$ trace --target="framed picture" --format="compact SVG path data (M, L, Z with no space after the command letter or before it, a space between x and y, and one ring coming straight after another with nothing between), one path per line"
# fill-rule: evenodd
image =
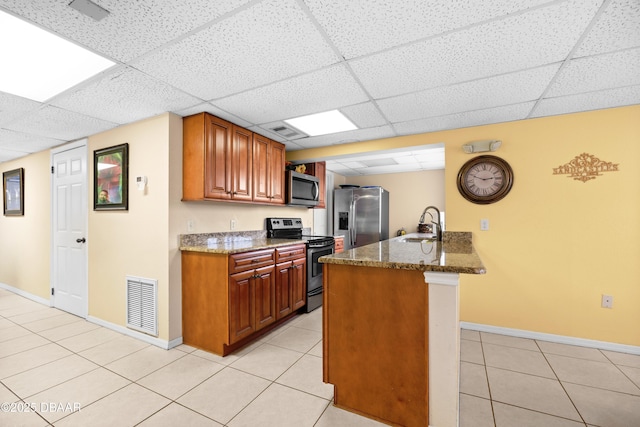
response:
M3 211L5 216L24 216L24 168L14 169L3 173L3 191L4 207Z
M128 210L128 143L94 151L94 210Z

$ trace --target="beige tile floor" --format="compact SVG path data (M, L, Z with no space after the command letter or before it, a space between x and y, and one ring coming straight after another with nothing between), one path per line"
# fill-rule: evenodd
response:
M332 386L322 383L321 334L321 310L299 316L236 354L223 358L183 345L167 351L0 289L0 402L4 403L0 412L0 426L231 426L282 426L350 427L383 425L375 421L338 409L331 404L333 393ZM599 427L640 427L640 356L463 330L461 352L460 426L465 427L502 426Z

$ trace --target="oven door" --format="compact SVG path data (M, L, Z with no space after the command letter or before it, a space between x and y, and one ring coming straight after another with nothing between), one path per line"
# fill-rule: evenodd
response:
M317 308L322 305L323 279L323 264L317 261L321 256L330 255L334 253L334 244L327 246L307 249L307 306L306 311L309 312Z

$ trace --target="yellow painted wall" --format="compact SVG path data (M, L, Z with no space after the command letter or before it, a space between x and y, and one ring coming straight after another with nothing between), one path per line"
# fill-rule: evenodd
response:
M397 231L404 227L407 232L416 232L420 217L427 206L435 206L443 212L445 208L445 187L444 183L445 175L444 170L431 170L427 171L361 176L350 176L346 179L349 183L362 186L371 185L379 185L389 191L390 204L389 211L389 231L390 237L395 236Z
M25 196L24 201L24 216L0 216L0 283L4 284L49 301L50 295L50 261L51 239L50 155L48 151L38 153L0 164L0 173L24 167Z
M461 275L461 321L639 346L640 340L640 180L640 106L627 107L438 132L293 152L287 156L291 161L444 142L446 153L445 183L447 230L472 231L475 246L487 268L487 275ZM514 170L515 184L510 194L497 204L483 206L469 203L459 195L456 185L457 171L471 156L461 150L462 143L488 138L503 140L503 145L495 154L507 160ZM553 175L553 169L585 152L619 165L619 172L609 172L587 183L572 180L563 175ZM613 310L600 308L602 293L614 296ZM482 218L490 219L490 231L479 231L479 223Z
M446 145L446 185L448 222L452 229L473 231L475 244L487 268L485 276L464 276L461 289L461 320L478 323L632 345L640 345L640 190L640 107L635 106L463 129L450 133ZM456 171L471 157L458 148L466 140L493 138L503 140L503 146L496 154L509 162L515 172L514 186L510 194L500 202L486 206L474 205L461 198L456 187ZM553 175L553 168L568 162L582 153L592 154L602 160L619 164L619 171L606 173L586 183L569 178L565 175ZM614 296L613 310L600 308L602 293ZM480 218L490 219L490 231L479 231Z
M126 275L158 280L158 326L160 339L168 339L168 256L168 180L169 114L163 114L155 117L88 137L89 176L93 177L93 151L125 143L129 143L129 211L92 211L93 198L90 187L90 207L88 219L88 241L89 315L122 326L126 326ZM147 176L148 182L145 192L138 191L134 181L137 175ZM92 187L94 178L89 178Z

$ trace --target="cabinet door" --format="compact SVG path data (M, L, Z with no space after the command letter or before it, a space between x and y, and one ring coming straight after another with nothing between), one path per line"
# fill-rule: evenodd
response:
M292 263L291 261L287 262L281 263L276 266L276 314L278 319L279 319L288 315L293 311L292 305L291 282L291 278L293 274Z
M240 273L229 275L229 324L230 344L234 343L252 334L256 329L255 312L254 279L255 271L251 270Z
M270 140L258 134L254 134L253 149L253 200L261 202L270 202L270 185L271 163L269 158L270 146Z
M225 199L231 198L231 170L230 166L231 152L231 134L233 125L230 123L211 115L205 115L205 156L204 177L205 183L204 198Z
M276 321L276 294L275 289L276 285L275 272L275 265L255 270L255 277L254 281L255 291L255 329L256 331Z
M275 141L271 141L270 160L270 202L276 204L285 204L285 146L282 144Z
M290 275L290 284L292 303L292 310L295 311L306 304L306 258L301 258L294 261L293 262Z
M232 181L231 192L232 190L232 199L250 201L252 200L252 169L253 147L253 133L243 128L237 126L233 126L232 163L231 167Z

